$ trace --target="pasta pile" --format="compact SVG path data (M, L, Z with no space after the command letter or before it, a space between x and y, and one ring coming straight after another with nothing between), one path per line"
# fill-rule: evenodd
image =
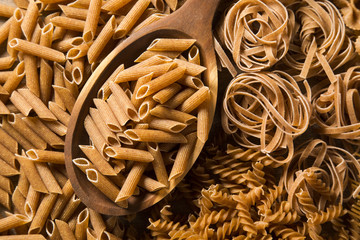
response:
M198 76L207 69L200 65L199 49L194 45L195 39L171 39L161 38L153 41L144 53L134 61L138 63L126 69L121 64L98 91L101 98L94 99L95 108L90 108L90 113L85 119L84 126L88 134L93 146L79 146L89 160L82 158L77 158L72 161L86 174L87 179L108 197L122 207L127 207L127 199L134 194L139 194L138 185L151 193L170 186L171 182L185 175L191 165L190 157L198 138L205 142L207 138L208 130L203 128L209 121L206 117L209 111L207 101L210 97L210 91ZM188 60L179 54L188 50ZM155 171L156 181L147 175ZM179 56L175 60L164 55ZM166 168L171 165L169 173Z

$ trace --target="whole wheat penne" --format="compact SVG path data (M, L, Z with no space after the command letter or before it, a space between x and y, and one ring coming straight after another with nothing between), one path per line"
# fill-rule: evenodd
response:
M63 38L65 35L67 31L67 29L59 26L55 26L55 25L52 20L53 18L50 21L54 24L55 28L54 27L53 41L60 40L58 39L63 39ZM56 18L55 16L54 18Z
M37 96L39 97L40 96L40 92L39 75L37 69L37 58L34 56L28 54L24 54L24 61L26 80L26 84L27 88ZM17 39L12 39L15 40Z
M199 65L201 64L200 53L199 49L196 45L192 46L188 53L188 62Z
M76 99L74 97L71 93L67 88L53 85L54 86L52 86L57 94L64 104L67 110L71 113L73 108L75 104Z
M206 100L199 106L198 110L198 114L197 130L197 135L199 140L204 143L207 141L209 132L211 127L210 114L210 106L211 104L209 100L210 99Z
M136 32L145 27L163 18L167 16L167 14L159 13L154 13L147 18L136 26L132 31L132 33ZM180 54L179 52L178 56ZM145 52L142 54L143 55ZM137 62L136 60L135 62Z
M113 35L115 31L116 25L114 16L112 16L108 21L98 36L90 47L87 54L89 63L95 63L98 58L101 52L105 47Z
M129 129L124 132L130 139L134 141L147 142L151 142L178 143L186 143L187 141L185 137L182 134L178 133L170 133L159 130L141 129Z
M182 89L181 85L177 84L178 83L173 83L159 91L155 94L153 95L153 99L161 104L163 104L170 99Z
M160 76L164 74L171 69L177 66L173 63L164 63L162 64L147 66L139 66L135 65L132 67L120 72L116 77L115 81L114 82L116 83L132 81L137 79L150 73L153 73L153 78Z
M48 47L51 47L52 43L52 39L54 27L52 23L49 23L45 25L41 30L40 45Z
M127 115L130 119L136 122L139 121L139 117L136 109L129 98L121 87L117 84L113 82L110 82L109 86L111 90L113 95L114 95L115 99L122 109Z
M196 41L195 39L179 39L161 38L157 38L151 43L147 49L147 50L154 51L176 51L181 52L185 51L191 47Z
M89 208L86 208L80 212L77 217L76 225L75 230L75 236L77 240L85 240L86 238L86 229L88 228L90 215L89 214Z
M95 33L97 29L97 25L98 25L101 8L102 4L102 0L91 0L90 3L84 27L83 36L84 40L87 42L91 41L95 37Z
M196 92L196 90L192 88L187 88L177 94L171 99L167 101L164 105L165 106L169 108L174 109L181 105L182 103Z
M195 64L190 62L178 59L174 59L174 63L175 62L179 65L177 66L185 67L186 69L186 74L192 76L197 76L206 70L206 68L200 65Z
M71 70L72 67L69 63L68 69L65 68L64 72L63 70L63 78L65 86L70 92L73 97L76 98L79 94L79 90L78 86L75 82L72 77Z
M159 106L157 106L150 110L150 114L154 116L159 118L173 120L179 122L181 122L187 125L189 125L195 122L197 118L194 116L190 114L185 113L174 109L166 108L168 107L157 105Z
M8 235L0 236L0 239L3 240L46 240L46 239L43 235L39 234L18 234L16 235Z
M47 127L41 121L38 117L25 117L21 119L35 132L46 142L51 146L54 148L58 149L62 149L64 146L64 141L54 133Z
M84 125L85 129L89 136L89 137L91 140L96 149L104 156L104 150L107 146L108 145L105 138L103 136L100 132L90 115L89 115L85 118L84 123Z
M63 76L64 67L58 63L54 63L53 69L54 75L54 86L65 87ZM54 99L55 103L57 103L61 109L66 110L66 108L65 104L60 96L60 94L56 91L54 87ZM63 93L62 89L59 89L61 90L57 90L61 93ZM71 94L70 95L72 98Z
M45 227L45 230L47 234L51 240L61 239L61 237L58 229L54 221L52 220L47 220Z
M22 35L21 24L23 20L24 16L22 12L19 8L16 8L14 11L13 15L9 32L8 41L9 42L14 38L20 38ZM16 57L17 53L18 52L8 46L7 47L7 51L11 57Z
M85 57L81 57L81 58L74 59L72 63L72 68L71 72L73 81L78 85L78 86L83 84L84 82L82 81L86 79L84 77Z
M186 124L172 120L158 118L152 117L149 123L149 127L153 129L163 130L164 131L172 133L179 133L184 130L187 126Z
M59 195L52 209L51 214L51 219L53 219L58 218L58 217L65 207L72 196L74 192L70 180L68 180L62 188L62 190L63 194Z
M40 24L43 25L43 23L41 19L38 19L37 23L31 37L28 41L34 43L34 44L38 44L40 43L41 33L41 28Z
M106 124L103 120L98 110L94 108L90 108L90 114L95 124L107 142L111 145L120 145L120 144L115 134L108 128Z
M39 192L46 193L48 193L48 191L39 174L34 162L26 157L15 154L16 158L20 165L23 169L26 176L30 184L33 189Z
M10 214L7 217L0 219L0 232L4 232L5 231L19 226L24 225L31 221L32 220L23 215L19 214Z
M8 37L10 29L10 28L12 21L12 17L11 17L0 26L0 44L4 42Z
M2 127L8 134L9 135L14 139L26 150L33 148L37 148L25 138L16 130L8 123L6 119L3 119L2 122Z
M1 143L0 145L0 158L10 165L11 166L15 168L16 167L15 164L15 158L14 154L10 151L4 146Z
M46 106L41 100L40 98L39 98L28 89L23 88L17 90L27 101L32 107L39 117L39 118L50 121L56 121L57 119L55 116Z
M128 148L112 146L110 146L105 149L105 152L108 156L116 159L129 160L141 162L150 162L154 160L154 158L148 151L137 149Z
M46 187L50 193L62 194L62 192L61 188L57 182L50 169L47 163L37 162L36 161L35 166Z
M108 0L110 1L106 1L104 5L102 6L102 10L104 10L110 12L114 12L123 7L130 2L132 1L130 0Z
M29 116L30 114L34 112L34 111L32 107L26 100L23 96L16 91L13 91L10 97L10 100L19 111L25 116Z
M11 200L14 207L14 213L18 213L24 215L25 215L24 209L25 203L25 198L21 193L18 188L17 186L12 194L12 198Z
M105 122L109 128L111 130L115 132L120 132L122 129L114 114L109 106L104 100L99 99L95 99L93 100L97 108L100 112L100 113L103 117Z
M35 234L40 233L44 226L48 217L50 214L51 210L55 203L58 195L55 193L49 193L51 194L46 194L39 205L34 217L29 228L29 234Z
M179 177L186 172L189 165L189 159L193 149L194 149L196 140L197 140L197 135L196 133L192 133L186 136L187 142L187 143L180 145L176 158L169 177L169 181L173 180Z
M134 88L133 92L136 93L139 88L139 87L148 82L152 79L153 73L150 73L146 75L139 78L136 82L135 88ZM133 94L131 98L131 101L135 108L138 109L143 101L142 99L136 99L135 94Z
M31 219L33 218L38 207L40 197L41 193L37 191L30 185L29 188L28 193L26 197L25 205L24 209L26 217L27 216Z
M17 187L22 195L25 197L28 195L28 191L30 186L30 184L25 174L23 169L20 166L20 173L18 182Z
M67 223L64 221L56 219L55 222L55 223L57 227L59 232L62 239L72 240L76 240L74 234Z
M14 114L9 114L7 117L7 122L11 124L14 128L16 130L24 136L28 141L33 143L37 149L46 149L47 145L47 143L26 124L25 123L21 118L21 116Z
M44 24L46 25L50 23L51 23L51 19L54 17L58 16L61 14L58 12L54 12L49 14L44 18ZM54 28L53 29L54 31Z
M151 66L158 65L166 63L170 63L172 62L172 58L169 57L159 53L155 54L157 55L153 55L150 57L140 61L134 60L136 61L133 61L138 63L129 68L146 67ZM177 66L175 65L173 65L173 68Z
M19 175L19 171L5 162L5 161L0 158L0 174L4 176L12 176Z
M126 135L122 132L118 133L116 135L122 145L125 144L123 145L128 145L130 146L134 144L132 140L127 137L127 135Z
M0 60L0 70L9 69L11 68L14 63L16 59L17 58L15 58L11 56L6 56L8 57L1 57Z
M184 74L186 69L183 67L178 67L152 80L152 81L145 84L139 88L136 94L136 98L142 98L150 95L166 87L180 79Z
M79 198L75 195L77 194L73 194L73 196L72 196L62 212L59 218L59 219L64 221L67 222L77 209L79 206L81 202Z
M0 188L0 204L4 207L9 210L11 209L11 202L9 193L8 193L4 190Z
M115 200L115 202L123 201L128 199L128 198L132 196L138 183L139 182L142 175L146 168L147 164L147 163L140 162L136 162L133 166L128 175L122 187Z
M7 193L12 194L13 192L13 185L10 179L1 175L0 178L0 188L7 192Z
M43 119L42 123L53 132L59 136L62 137L66 135L67 131L67 127L58 121L44 121Z
M9 42L9 46L19 51L48 60L62 63L66 61L65 55L61 52L48 47L42 46L38 44L34 43L24 40L18 38L14 38Z
M158 181L166 186L168 186L169 185L168 178L167 170L166 170L162 155L160 151L159 146L157 143L153 143L149 142L148 144L147 142L147 148L150 154L153 156L154 160L153 162L152 160L152 165L155 172L156 177Z
M84 41L82 37L74 37L72 38L64 39L57 42L52 45L53 48L57 50L62 52L66 52L70 50L72 48L80 45L84 43Z
M147 176L143 175L142 174L140 181L138 182L138 186L139 186L150 192L154 192L164 188L166 187L166 185L159 182Z
M9 151L13 153L17 153L18 151L18 142L5 131L1 128L0 129L0 144L1 144L6 147Z
M85 173L87 169L94 168L96 167L87 159L85 158L76 158L72 160L73 164L78 167L81 171Z
M51 96L52 86L53 70L52 68L46 60L42 59L40 61L40 74L39 78L40 92L40 97L43 102L43 103L47 103L50 100Z
M150 115L150 110L154 107L155 107L157 103L155 101L152 96L147 96L141 104L138 111L141 120L146 120Z
M196 77L190 76L184 76L183 78L178 81L179 84L196 89L199 89L204 86L204 84L201 79Z
M0 74L0 84L2 84L2 85L6 83L9 78L10 80L10 78L12 75L13 71L1 71Z
M63 152L52 151L50 150L30 149L31 150L26 151L27 156L32 160L38 162L44 162L58 164L64 164L65 162L65 157Z
M53 102L49 102L48 107L49 105L49 110L53 113L58 120L66 126L68 126L70 118L70 114L69 114L60 107L57 103Z
M97 236L100 236L102 232L106 230L106 226L104 221L101 215L97 212L91 209L89 209L90 219L90 221L92 225Z
M83 32L85 26L85 22L86 21L62 16L58 16L51 19L51 21L54 25L65 29L74 31L79 32Z
M7 103L6 106L9 110L11 112L17 114L21 112L14 106L15 105L11 103Z
M87 53L91 44L92 44L92 41L89 42L91 43L88 43L86 42L78 46L72 48L67 52L66 57L68 59L74 60L85 56Z
M64 175L61 171L57 169L58 165L50 165L50 168L56 180L59 184L62 189L63 187L67 181L68 180L67 176Z
M109 85L111 81L114 81L116 77L120 72L124 70L124 65L122 64L115 69L115 70L110 76L100 89L97 94L98 98L105 100L110 96L111 92Z
M85 8L81 8L73 7L65 5L59 4L59 7L66 17L73 18L81 20L86 20L87 15L88 11L89 10Z
M106 196L114 202L117 196L120 191L118 187L107 178L100 173L95 169L87 169L86 171L86 175L89 181L94 185Z
M11 6L7 4L0 3L0 15L1 17L5 17L10 18L13 14L15 10L15 7Z
M126 14L125 18L121 21L114 34L114 38L117 39L125 37L126 35L131 29L147 8L150 3L150 0L143 0L141 1L137 1L130 11Z
M204 86L198 90L181 104L179 107L179 110L185 112L185 113L189 113L196 109L201 104L210 97L210 91L208 87Z
M36 3L35 1L31 0L30 0L23 20L21 24L21 28L24 35L27 40L30 40L31 38L37 22L37 19L39 15L39 11L41 3Z
M116 173L107 160L101 155L97 149L92 146L90 146L80 145L79 147L94 165L96 169L100 171L100 173L101 173L106 176L114 176L117 174Z
M10 114L10 111L2 101L0 101L0 113L1 115L5 115Z
M120 125L120 126L124 126L129 120L129 118L127 114L126 114L118 103L115 98L115 96L111 95L107 100L107 102L109 106L113 113Z

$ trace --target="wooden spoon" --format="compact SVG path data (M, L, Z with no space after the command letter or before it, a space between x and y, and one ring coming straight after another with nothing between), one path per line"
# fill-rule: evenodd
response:
M133 196L128 199L129 205L127 209L121 208L109 199L87 180L84 174L72 163L72 159L84 156L79 147L81 145L90 144L84 126L84 120L101 86L120 64L124 64L128 67L134 64L134 60L143 52L155 38L185 38L196 39L196 45L199 47L203 66L207 68L202 77L204 82L209 88L211 92L210 102L209 106L210 114L209 126L211 126L215 110L217 91L217 66L213 44L212 25L213 18L220 0L187 0L185 4L177 11L165 18L147 27L140 30L116 47L97 68L88 80L86 84L79 95L72 112L65 143L65 159L67 172L75 192L82 201L89 207L100 213L110 215L126 215L135 213L153 205L162 199L173 190L176 185L181 181L198 157L204 144L198 139L196 143L195 148L189 160L190 162L189 167L183 175L175 180L171 181L169 187L153 193L140 194L139 196Z

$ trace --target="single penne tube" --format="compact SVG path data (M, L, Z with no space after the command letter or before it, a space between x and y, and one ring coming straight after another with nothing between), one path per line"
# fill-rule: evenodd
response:
M48 191L36 168L35 163L31 160L26 157L15 154L16 158L20 165L23 169L26 176L29 182L33 189L39 192L46 193L48 193Z
M112 37L115 31L116 25L114 16L112 16L108 21L95 40L89 49L87 55L89 63L93 63L97 60L100 55L101 52L105 47L109 41Z
M197 118L198 119L197 124L197 135L199 140L204 143L207 141L209 132L210 132L211 125L210 109L209 111L210 107L211 103L210 103L209 99L207 99L198 107L198 111Z
M84 41L82 37L74 37L72 38L64 39L57 42L52 45L52 48L62 52L66 52L70 50L71 48L76 47L84 43Z
M64 146L64 141L53 132L37 117L25 117L21 119L35 132L46 142L52 147L56 149L62 149Z
M50 169L47 163L36 162L35 165L36 168L46 187L50 193L61 194L62 194L62 192L61 188L57 182Z
M143 98L157 92L162 89L166 87L180 79L184 74L186 69L183 67L178 67L166 73L141 86L138 90L136 94L136 98Z
M14 49L22 52L48 60L62 63L66 61L65 55L61 52L48 47L42 46L38 44L34 43L24 40L18 38L14 38L9 42L9 46Z
M37 59L35 56L27 54L23 54L25 67L26 83L27 88L37 96L40 97L40 90L39 79L39 75L37 67ZM15 40L17 39L12 39Z
M186 124L172 120L153 117L150 121L149 123L149 127L153 129L163 130L164 131L172 133L179 133L184 130L187 126Z
M181 105L181 104L196 92L196 90L192 88L187 88L181 91L172 98L165 103L164 106L169 108L174 109Z
M117 133L116 135L122 146L123 145L127 145L132 146L134 144L132 140L126 136L123 132L119 132L121 133Z
M169 63L165 63L156 65L146 66L137 66L138 64L125 70L120 72L116 77L114 82L116 83L132 81L137 80L137 79L150 73L153 73L153 78L160 76L164 74L175 67L177 65L171 62Z
M20 8L16 8L13 15L11 24L9 32L8 41L9 42L14 38L21 38L22 35L21 24L23 20L24 16ZM17 51L7 46L7 51L9 55L13 57L17 57Z
M63 78L65 86L70 92L73 97L76 98L79 94L79 90L78 86L75 82L72 77L71 70L72 67L69 63L68 69L65 69L63 72Z
M13 128L11 124L5 119L3 117L2 124L2 129L4 129L8 135L9 135L14 139L26 150L34 148L37 148L25 138L19 132Z
M89 240L95 240L97 239L96 235L95 230L94 230L89 227L86 229L86 239Z
M32 160L36 162L44 162L58 164L65 164L65 156L63 152L53 151L49 150L31 149L27 151L26 152L27 156Z
M0 174L4 176L12 176L19 175L19 171L15 168L11 166L3 160L0 157Z
M138 186L139 186L150 192L154 192L167 187L166 186L166 185L159 182L151 178L144 175L142 175L140 181L138 182Z
M24 211L25 211L25 215L29 217L31 219L33 218L37 209L38 208L40 199L41 193L37 191L30 185L28 191L28 193L26 197Z
M33 109L32 107L26 100L23 96L16 91L13 91L11 95L10 96L10 100L13 104L24 116L28 116L35 111Z
M19 214L10 214L7 217L0 219L0 232L4 232L10 229L18 227L26 224L30 222L32 220L27 217L27 216Z
M161 13L160 13L155 13L151 15L150 16L140 23L135 27L134 28L131 33L132 33L136 32L145 27L165 17L169 15Z
M67 181L63 187L62 186L62 190L63 194L59 195L58 196L56 201L53 207L50 215L52 220L58 218L61 213L67 204L74 193L70 180L67 180Z
M9 151L13 153L17 153L18 151L18 142L5 131L3 130L5 129L0 128L0 144L1 144L6 147Z
M89 214L89 208L86 208L80 212L77 217L76 225L75 229L75 233L74 233L77 240L85 240L86 238L86 229L88 228L89 224L90 215Z
M13 16L14 11L16 10L15 7L8 5L9 4L0 3L0 16L2 17L11 18L9 17Z
M179 65L177 66L185 67L186 69L186 74L192 76L197 76L206 70L205 66L204 68L203 66L188 62L188 61L178 59L174 59L174 63L175 62Z
M121 127L125 125L130 119L123 109L123 107L122 109L120 104L119 106L117 99L116 101L115 96L111 95L107 100L107 102L109 106L115 117L119 123Z
M11 208L11 202L9 193L8 193L2 189L0 189L0 205L2 205L4 207L8 210L12 209Z
M51 19L54 17L58 16L61 14L58 12L54 12L49 14L44 18L44 24L46 25L50 23L51 23Z
M62 189L63 187L66 183L68 179L67 176L64 175L61 171L62 170L57 169L58 165L50 165L50 168L56 180L59 184Z
M154 51L176 51L181 52L185 51L191 47L196 41L195 39L180 39L162 38L157 38L151 43L147 49L147 50Z
M73 164L78 167L81 171L85 173L87 169L94 168L96 167L87 159L85 158L76 158L72 160Z
M196 89L199 89L203 87L204 85L204 84L201 79L193 76L186 76L186 74L183 78L178 81L179 84Z
M66 135L67 131L67 127L58 121L43 121L44 125L48 128L53 132L59 136L62 137Z
M34 31L37 21L39 15L39 11L41 7L41 3L30 0L23 20L21 24L21 28L23 33L25 37L25 39L30 40Z
M18 188L17 186L12 194L12 198L11 200L13 207L14 205L14 213L18 213L24 215L25 215L24 206L25 208L25 198L21 193Z
M78 85L78 86L83 85L85 79L84 76L85 58L86 57L81 57L83 58L78 58L73 60L72 68L71 72L73 81Z
M145 98L139 107L139 111L138 109L140 119L144 121L148 120L147 119L150 115L150 110L154 107L155 107L157 103L155 101L152 96L149 96Z
M144 84L148 83L152 79L153 73L150 73L146 75L139 78L136 82L136 84L133 91L135 93L138 91L139 87L143 85ZM133 105L136 109L138 109L143 101L142 99L136 99L136 96L134 93L131 98L131 101Z
M109 157L117 159L128 160L140 162L150 162L154 160L154 158L148 151L137 149L113 146L110 146L105 149L105 152Z
M151 66L158 65L166 63L170 63L173 61L172 58L169 57L159 53L158 51L157 54L153 55L148 58L144 59L140 61L134 60L136 61L133 61L138 63L129 68L146 67ZM176 65L172 66L175 67L176 67ZM146 52L145 50L144 54Z
M10 151L4 146L1 143L0 145L0 158L3 160L8 164L13 167L16 167L15 162L15 158L14 154Z
M14 128L16 130L24 136L28 141L33 143L37 149L46 149L47 145L48 144L21 119L21 116L14 114L9 114L7 117L7 122L11 124Z
M57 103L53 102L50 102L48 103L49 109L55 116L58 120L66 126L68 126L70 119L70 114L69 114L60 107Z
M46 240L46 239L43 235L39 234L18 234L16 235L8 235L0 236L0 239L3 240Z
M89 115L85 118L84 123L84 127L90 139L95 147L101 154L101 155L105 156L105 155L104 151L108 144L107 144L106 140L100 132L90 115Z
M54 28L53 24L51 22L47 24L41 29L40 44L40 45L48 47L51 47L52 43L53 32Z
M55 222L55 223L57 227L59 232L62 239L72 240L76 240L76 239L73 232L70 228L68 224L64 221L56 219Z
M196 109L201 104L205 101L210 98L210 91L208 87L204 86L198 90L181 104L179 107L179 110L185 112L185 113L189 113Z
M97 149L93 146L91 146L79 145L79 147L88 158L97 170L99 170L99 172L106 176L114 176L117 174L116 173L109 163L107 159L102 156Z
M63 221L68 222L71 217L77 209L79 206L81 202L79 198L78 198L76 194L72 194L74 195L72 196L62 212L59 218L59 219Z
M126 200L132 196L141 177L147 166L147 163L140 162L136 162L133 166L125 180L125 181L120 191L115 200L115 202L118 202Z
M190 114L185 113L177 110L168 108L163 106L157 105L159 106L157 106L150 110L150 114L153 116L164 119L167 119L183 123L187 125L189 125L195 122L197 118L194 116Z
M110 12L114 12L123 7L130 2L132 1L130 0L108 0L110 1L106 1L104 5L102 6L102 10L104 10Z
M97 236L100 236L102 232L106 230L106 226L104 220L101 215L97 212L91 209L89 209L90 219L91 224L94 229L95 232Z
M9 69L11 68L14 63L16 59L17 58L15 58L11 56L7 56L5 57L1 57L0 60L0 70Z
M78 32L83 32L85 26L85 22L86 21L62 16L58 16L51 19L51 23L55 24L53 25L59 27L60 27L67 30L70 30ZM55 36L55 33L54 34Z
M99 130L99 131L103 136L107 142L108 144L113 145L120 145L120 144L115 134L109 129L104 121L101 116L99 110L98 110L94 108L90 108L90 114L96 126Z
M200 54L199 48L198 47L194 45L195 46L192 46L188 53L188 62L198 65L202 64L201 63Z
M136 109L129 98L121 87L117 84L113 82L110 82L109 86L117 102L130 119L136 122L137 122L140 120Z
M10 179L6 177L1 175L0 178L0 188L7 192L7 193L12 194L13 190L13 185Z
M75 104L76 99L74 97L71 93L67 88L54 85L52 86L55 91L58 95L58 96L64 104L64 105L69 112L70 113L71 113ZM58 103L57 101L56 103Z
M87 16L85 22L83 34L83 37L85 41L86 42L92 41L95 36L95 33L98 25L100 13L102 5L102 0L91 0L90 3L88 10Z
M96 170L97 169L91 169L91 168L86 170L86 175L88 180L96 187L106 196L113 201L115 201L117 196L120 191L118 187L112 182L107 178Z
M2 44L8 37L12 21L12 17L11 17L0 26L0 44Z
M54 77L54 86L65 87L63 76L64 67L58 63L54 63L53 69ZM66 108L65 104L60 96L60 94L56 91L54 87L54 93L53 91L54 96L54 100L56 104L58 104L59 107L61 107L61 109L66 110ZM62 90L57 90L61 93L62 93ZM72 97L71 94L70 97Z
M175 179L179 177L183 174L188 170L190 156L195 146L196 140L197 140L197 136L196 132L186 135L187 143L183 144L180 145L178 152L176 156L175 161L173 166L169 177L169 181L175 180Z
M40 61L40 73L39 77L40 93L40 99L45 103L49 102L49 101L51 97L52 86L53 74L53 69L46 60L42 59Z
M49 121L56 121L57 119L55 116L46 106L41 100L40 98L39 98L28 89L24 88L22 88L17 90L19 94L21 94L27 101L32 107L36 113L41 119Z
M110 96L111 92L109 85L111 81L114 81L116 77L120 72L124 70L124 66L125 65L121 64L115 70L106 81L102 86L98 92L97 97L101 99L105 100Z
M169 184L168 180L168 176L167 172L159 146L157 143L153 143L149 142L147 144L147 148L150 154L153 156L154 160L153 162L152 160L152 165L155 172L156 177L158 181L166 186L170 185Z
M28 233L31 234L36 234L40 233L45 225L46 221L48 218L50 214L51 210L55 203L58 195L55 193L49 193L51 194L46 194L39 205L39 206L30 225Z
M25 174L23 169L20 166L20 173L18 182L17 187L22 195L25 197L28 195L28 189L29 191L30 184Z
M54 221L52 220L47 220L45 227L45 231L48 236L49 236L50 240L62 239L61 238L61 237L58 229Z
M142 62L154 56L160 55L163 56L167 57L171 59L173 59L177 57L182 53L180 52L172 52L166 51L168 52L162 52L152 51L146 50L148 51L144 51L134 62Z
M104 121L111 131L116 132L120 132L122 129L120 124L117 120L114 114L108 104L104 100L98 99L93 99L94 102L102 117L103 116Z
M41 29L40 24L43 25L43 24L42 20L39 19L32 34L32 36L30 40L27 41L34 43L35 44L40 44L41 33Z
M155 94L153 95L153 99L161 104L163 104L175 95L182 89L181 85L177 84L178 83L174 83L166 87L159 91Z
M85 56L87 53L91 44L92 44L92 40L90 43L86 42L78 46L72 48L67 52L66 57L67 59L74 60Z
M159 130L143 129L129 129L124 132L130 139L134 141L145 142L152 142L161 143L159 142L166 143L186 143L187 141L185 137L180 133L170 133Z

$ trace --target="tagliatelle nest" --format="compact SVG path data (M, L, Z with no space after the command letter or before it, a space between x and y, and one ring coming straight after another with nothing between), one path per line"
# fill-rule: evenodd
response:
M297 73L303 78L311 77L323 72L327 74L332 70L336 70L353 58L354 47L352 42L345 32L345 25L340 13L336 7L329 1L325 0L321 1L306 0L300 3L296 3L288 7L295 9L296 21L294 32L295 35L289 49L288 54L284 57L283 62Z
M307 87L307 97L303 95L298 84L291 76L284 72L279 71L275 71L271 73L266 72L254 73L244 73L237 76L229 85L224 98L223 107L224 112L222 118L223 127L226 133L232 134L236 142L240 145L249 148L259 150L267 154L286 149L288 152L288 157L284 161L290 160L293 152L293 139L305 132L308 127L311 113L310 98L310 91ZM306 80L304 85L307 86Z
M294 18L293 14L289 16L285 7L278 1L274 1L266 0L262 1L258 0L242 0L234 4L230 9L226 15L223 27L223 40L228 49L232 52L232 56L238 67L243 71L259 71L270 68L272 66L285 56L288 50L290 41L291 23L295 21L289 21L289 18Z

